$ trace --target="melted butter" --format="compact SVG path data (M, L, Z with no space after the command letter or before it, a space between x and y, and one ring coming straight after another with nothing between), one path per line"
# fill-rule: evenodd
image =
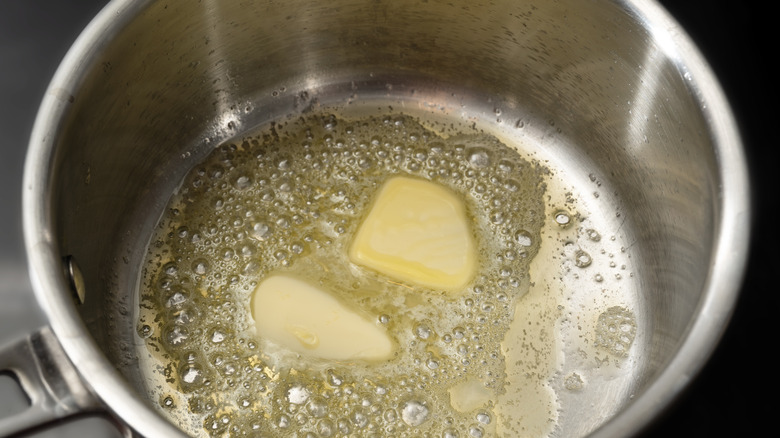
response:
M477 379L472 378L459 383L449 389L450 403L457 411L466 413L474 411L479 408L486 406L496 396L493 392L486 388L484 384Z
M529 369L503 344L515 321L526 316L520 304L530 288L529 265L540 246L540 231L545 220L545 169L488 135L452 132L446 138L407 116L372 117L348 121L325 115L311 115L237 142L222 145L190 173L169 206L150 245L144 273L139 322L150 355L162 379L150 392L174 401L161 405L161 412L193 436L218 436L260 433L275 436L315 433L333 436L365 435L373 431L385 436L494 434L502 421L502 406L515 407L519 401L541 404L539 421L550 423L548 394L537 400L517 394L512 378L530 373L541 386L551 377L541 369ZM505 423L513 430L522 430L524 422Z

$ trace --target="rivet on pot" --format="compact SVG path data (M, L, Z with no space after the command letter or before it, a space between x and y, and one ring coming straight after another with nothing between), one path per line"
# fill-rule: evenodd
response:
M85 299L85 284L83 276L74 257L70 255L63 258L65 273L68 279L71 290L74 296L74 301L78 304L83 304Z

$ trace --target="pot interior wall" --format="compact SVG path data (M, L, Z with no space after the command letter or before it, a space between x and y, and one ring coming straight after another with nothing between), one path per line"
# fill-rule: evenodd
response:
M669 47L661 47L635 13L614 2L550 1L444 2L377 1L311 2L306 1L262 2L172 0L139 6L140 14L113 34L87 66L58 133L52 203L62 255L75 255L85 276L87 298L80 311L92 335L112 362L141 391L134 355L136 282L151 230L185 172L217 144L271 120L315 109L319 105L366 101L443 108L441 113L460 119L471 117L504 133L521 119L523 141L534 143L551 155L572 156L571 167L583 176L593 173L614 192L616 214L620 214L635 240L645 313L641 315L646 336L633 390L637 396L675 354L697 310L709 268L718 208L716 193L719 182L708 128Z

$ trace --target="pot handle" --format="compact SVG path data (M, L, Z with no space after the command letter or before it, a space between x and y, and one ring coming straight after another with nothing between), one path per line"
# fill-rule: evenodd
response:
M5 418L0 418L0 438L24 433L33 429L76 414L95 413L101 411L97 398L83 381L65 353L49 326L44 326L34 332L0 347L0 373L9 374L16 379L28 397L30 405L24 412Z

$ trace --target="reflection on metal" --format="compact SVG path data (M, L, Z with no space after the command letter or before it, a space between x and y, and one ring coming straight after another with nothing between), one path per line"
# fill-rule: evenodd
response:
M64 259L66 274L69 281L69 284L74 295L74 301L78 304L83 304L85 300L85 284L83 276L73 256L66 256Z
M0 371L9 372L18 381L30 402L29 408L22 413L6 418L0 419L0 435L7 436L18 434L63 418L95 410L98 406L92 393L87 387L56 339L49 327L45 327L29 335L7 345L0 346Z

